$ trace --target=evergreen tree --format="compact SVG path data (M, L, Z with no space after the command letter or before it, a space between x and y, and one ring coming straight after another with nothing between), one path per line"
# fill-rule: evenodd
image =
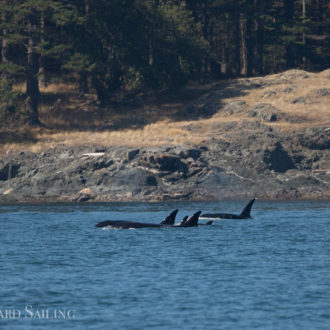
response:
M26 84L26 104L33 125L38 123L39 86L45 86L52 77L62 78L68 76L75 79L80 93L96 92L100 104L104 104L119 91L175 89L183 86L191 80L204 81L215 78L265 74L291 68L303 68L307 70L321 70L328 67L330 50L330 9L327 0L277 0L273 1L255 0L132 0L0 0L0 74L9 87L16 82L24 80Z

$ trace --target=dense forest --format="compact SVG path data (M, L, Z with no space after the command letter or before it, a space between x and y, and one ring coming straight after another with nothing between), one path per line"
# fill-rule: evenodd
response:
M164 0L0 0L0 74L0 112L9 114L15 111L19 99L24 101L24 109L28 112L31 123L38 124L39 88L55 81L74 81L82 95L92 90L96 93L99 105L105 105L110 97L119 91L126 93L149 90L177 89L194 80L202 83L212 79L219 79L231 77L262 75L294 68L317 71L329 67L330 57L330 4L325 0ZM19 82L26 83L26 94L22 95L12 87Z

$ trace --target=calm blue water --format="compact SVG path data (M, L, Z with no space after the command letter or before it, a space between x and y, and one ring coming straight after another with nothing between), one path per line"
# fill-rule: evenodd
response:
M178 219L197 210L239 213L247 201L156 203L137 203L22 205L0 206L0 329L7 329L231 329L330 329L330 214L329 201L298 201L274 202L257 200L252 211L255 220L218 221L213 225L196 228L117 230L104 230L93 227L97 222L108 219L117 219L158 222L174 208L180 208ZM9 317L9 313L14 313L15 319Z

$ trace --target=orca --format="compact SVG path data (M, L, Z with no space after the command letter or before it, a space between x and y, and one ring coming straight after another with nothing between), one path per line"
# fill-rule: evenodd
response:
M243 219L252 219L251 214L251 209L255 200L255 198L248 202L248 203L243 210L239 215L234 214L222 213L206 213L201 215L201 219L230 219L234 220Z
M109 221L104 221L94 226L97 227L111 227L121 229L128 229L147 228L165 228L166 226L164 225L148 223L134 222L129 221L125 221L107 220Z
M208 221L208 222L204 224L200 224L198 223L199 217L202 212L201 211L197 211L199 212L194 213L190 218L187 216L184 217L181 222L177 227L194 227L206 225L212 225L213 221Z
M189 217L190 216L185 216L177 226L181 226L186 222Z
M121 220L109 220L103 221L95 225L95 227L111 227L119 229L126 229L149 228L169 228L192 227L196 227L200 225L211 225L214 221L210 221L205 224L198 224L198 219L201 213L201 211L196 212L190 217L187 216L183 218L183 220L177 225L174 224L176 215L178 211L177 209L170 213L167 217L158 224L148 223L137 222Z
M146 223L129 221L121 220L109 220L103 221L95 225L95 227L105 227L110 226L116 228L122 229L139 228L159 228L169 226L173 226L174 224L176 215L178 211L178 209L176 209L170 213L164 220L162 220L160 224Z
M213 224L213 220L209 221L204 224L198 224L198 226L200 226L203 225L201 226L206 225L212 225Z
M198 225L198 221L199 217L202 212L200 211L198 211L195 213L190 217L180 224L179 227L197 227Z

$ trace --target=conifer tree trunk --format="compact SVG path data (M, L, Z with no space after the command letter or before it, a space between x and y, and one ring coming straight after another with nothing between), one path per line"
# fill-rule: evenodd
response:
M83 95L88 93L89 92L88 81L88 73L86 70L82 70L78 73L79 77L79 91L80 95ZM85 0L84 3L84 11L86 16L89 14L90 8L89 0Z
M306 37L305 32L304 30L302 34L303 52L303 58L302 56L303 67L305 70L306 62L305 52L306 46L305 48L306 42ZM305 25L306 15L306 0L302 0L302 13L303 25Z
M104 87L100 80L96 75L97 74L92 74L91 79L91 83L97 94L97 97L99 105L102 106L105 104L106 96L106 92Z
M245 28L244 30L245 25L243 20L241 19L240 21L241 37L242 52L241 53L242 62L242 66L241 70L244 75L248 74L247 73L246 53L246 45L244 35L245 37Z
M276 72L277 68L276 53L276 45L272 44L271 49L272 47L271 63L271 73L272 73ZM276 22L276 18L274 17L272 19L274 25Z
M80 95L83 95L88 93L89 92L88 83L88 75L86 71L84 70L79 72L79 91Z
M1 41L1 62L2 64L6 64L9 62L8 55L8 43L7 36L8 32L6 28L7 27L3 27L1 32L2 36ZM2 23L6 23L7 18L6 17L5 10L1 15L1 17L0 18ZM7 73L3 73L3 77L9 82L9 77Z
M203 36L205 40L208 40L209 23L208 6L208 0L203 0L202 3L202 30ZM208 72L209 67L209 63L206 62L206 60L204 60L203 71L203 75L202 82L205 83Z
M229 33L228 14L225 14L226 26L225 34L224 38L225 38L224 42L223 53L223 67L222 71L225 76L227 76L229 73L229 44L230 46Z
M212 75L212 76L216 78L220 78L221 76L221 69L219 64L217 60L212 59L210 62L210 72ZM213 21L210 27L210 34L211 36L210 41L210 45L212 49L217 49L217 43L216 30L217 28L215 22Z
M153 21L151 31L150 37L149 39L149 43L148 48L149 46L148 53L149 57L148 60L149 66L153 66L155 62L155 46L156 48L155 41L155 31L157 28L157 22ZM158 11L159 1L160 0L154 0L152 5L153 11L157 12Z
M315 9L316 13L317 31L318 34L323 34L323 29L324 27L322 23L323 21L323 17L324 11L322 9L322 2L321 0L317 0L316 2Z
M85 0L85 13L88 14L90 9L89 0Z
M154 44L153 46L154 42L153 37L152 35L149 40L149 58L148 63L149 61L149 66L153 66L154 62Z
M240 22L241 18L240 17L239 4L238 0L237 0L235 6L235 11L234 15L235 23L235 69L235 75L238 76L241 74L241 42L240 29L241 31Z
M264 71L263 68L264 42L263 44L264 26L264 21L263 17L264 13L264 0L257 0L257 9L258 15L257 19L256 44L256 74L261 75L262 75Z
M47 87L48 85L47 73L46 64L46 58L42 49L43 46L41 46L39 61L39 74L38 72L39 85L43 87ZM41 11L40 16L40 36L41 34L40 41L42 45L44 41L45 29L45 13Z
M246 47L246 72L247 76L251 76L253 72L253 47L252 28L252 21L251 17L248 17L246 23L246 33L245 37Z
M284 0L285 15L286 21L288 24L292 24L293 20L294 12L294 0L286 0L285 2ZM295 63L293 45L291 41L289 41L286 46L286 62L287 68L293 68Z
M40 124L39 119L38 111L39 97L39 91L38 78L39 66L38 55L36 51L36 46L35 33L37 29L33 18L30 18L28 24L28 33L29 35L27 47L27 59L26 82L27 106L30 116L30 121L32 125L36 125Z

